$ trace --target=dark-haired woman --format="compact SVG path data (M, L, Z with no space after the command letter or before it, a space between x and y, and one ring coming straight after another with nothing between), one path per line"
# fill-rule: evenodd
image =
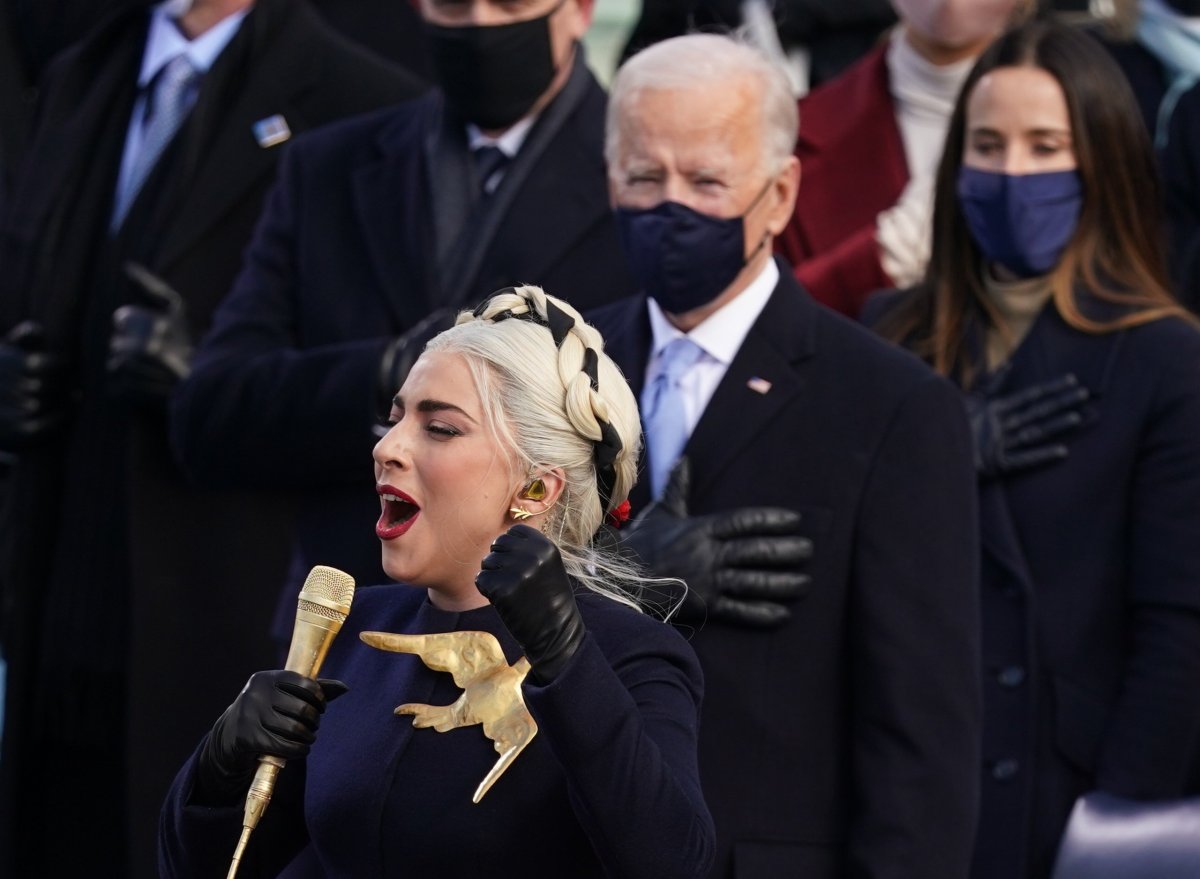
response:
M238 877L276 877L299 852L315 877L602 877L689 879L705 875L713 854L714 830L697 781L696 744L701 675L695 654L673 629L628 607L638 576L592 542L605 517L620 508L635 480L640 431L636 402L598 334L569 307L535 287L503 290L429 343L394 399L390 428L374 450L384 570L398 583L360 590L324 671L345 681L315 681L285 670L255 674L181 772L168 798L161 827L160 861L162 877L224 876L239 835L243 801L260 754L288 759L269 809L249 842ZM513 689L525 699L495 715L497 694ZM496 750L522 746L497 778Z
M1120 72L1090 37L1052 24L1031 23L1004 35L986 51L966 81L954 113L938 177L931 265L924 283L913 290L876 297L869 316L879 331L911 348L963 388L976 432L981 499L985 700L984 785L974 876L1001 879L1048 876L1075 798L1093 788L1132 798L1169 798L1200 789L1200 330L1168 293L1162 254L1154 161L1137 108Z

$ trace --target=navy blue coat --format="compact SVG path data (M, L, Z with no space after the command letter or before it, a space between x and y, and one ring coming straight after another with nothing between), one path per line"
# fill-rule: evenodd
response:
M982 878L1048 877L1072 804L1079 795L1094 788L1133 798L1166 798L1200 790L1200 484L1200 331L1174 317L1116 333L1092 335L1070 328L1049 303L1012 357L1006 377L994 393L1004 395L1072 372L1091 393L1087 424L1065 438L1070 454L1062 462L980 483L983 560L983 644L985 716L982 811L973 876ZM1089 316L1108 321L1118 313L1087 297L1084 305Z
M793 618L780 629L763 633L709 620L692 641L704 669L707 690L701 720L700 775L719 835L714 877L963 879L968 867L977 806L980 719L978 668L978 552L973 471L966 415L953 387L915 360L813 301L781 263L781 280L711 399L686 446L694 479L689 511L701 515L759 504L797 509L814 544L811 593L793 607ZM638 297L589 315L606 339L606 349L640 395L651 342L645 298ZM633 502L635 516L646 505L646 489L639 483ZM765 394L748 384L753 377L771 382Z
M181 387L173 407L175 444L186 469L207 484L263 487L300 496L295 577L285 592L289 603L312 564L333 564L365 583L385 581L373 525L379 511L370 476L381 356L388 343L441 305L472 306L496 288L534 282L582 307L610 301L631 291L608 200L602 149L605 96L579 57L567 86L542 114L487 206L472 200L470 158L445 130L463 137L462 126L444 117L443 99L438 93L298 139L289 151L241 273L197 355L193 377ZM470 223L458 250L436 234L457 219Z
M444 733L413 727L408 716L393 716L393 707L404 702L448 705L460 695L449 674L428 670L418 657L375 650L358 642L364 629L411 633L481 630L496 634L511 664L522 654L491 606L461 613L439 611L428 602L424 590L396 584L361 591L321 673L345 680L350 692L328 706L310 757L286 766L268 812L250 842L239 877L273 877L304 847L305 871L297 865L287 875L406 877L621 877L625 879L692 879L703 874L712 858L713 829L697 780L696 738L703 679L693 651L671 628L600 595L581 593L578 600L588 633L580 649L551 686L523 685L525 701L539 728L535 737L477 805L470 802L474 790L496 761L496 751L477 725ZM208 808L188 803L195 772L195 755L179 774L164 809L159 862L163 879L224 875L240 831L242 807Z

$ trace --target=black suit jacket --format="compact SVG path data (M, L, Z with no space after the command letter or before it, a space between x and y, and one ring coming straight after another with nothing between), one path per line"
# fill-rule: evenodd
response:
M4 489L3 641L10 672L4 748L5 794L21 798L23 784L9 773L37 773L48 729L85 741L79 762L89 763L93 746L119 771L130 751L130 775L113 784L81 778L71 801L88 827L120 846L132 832L134 849L149 872L156 808L189 741L206 728L249 672L275 659L262 636L273 601L259 586L282 575L287 559L286 510L274 498L188 486L171 458L162 408L130 409L111 399L103 366L114 308L137 297L118 269L124 259L137 259L183 294L193 334L202 334L218 301L228 290L285 146L262 148L251 130L256 121L280 114L294 133L418 93L418 82L330 33L303 1L259 0L204 79L195 109L143 188L120 235L111 240L106 230L147 27L144 9L121 15L63 57L45 77L37 130L0 228L0 333L29 317L43 323L55 351L76 361L77 400L71 422L58 440L25 453ZM86 853L84 844L52 849L54 857L78 851L88 864L108 859L108 849ZM44 852L26 839L4 850ZM0 808L4 815L35 814L22 798L22 808ZM219 610L198 627L195 614L204 606ZM86 484L96 505L78 503L78 491ZM190 696L180 698L178 681L191 677ZM133 818L124 827L126 796ZM117 719L93 713L100 704ZM63 689L80 694L64 704Z
M439 306L471 306L495 288L533 282L577 304L598 304L627 293L630 288L608 202L602 148L605 96L580 59L566 88L542 114L488 205L472 202L470 165L461 124L448 119L439 93L340 125L298 142L289 153L242 272L175 403L175 439L184 463L195 475L213 483L300 491L302 500L293 579L283 593L287 605L312 564L330 564L350 572L361 584L384 581L374 523L380 512L371 484L381 354L389 342ZM437 233L463 225L460 247Z
M759 504L797 509L815 546L811 594L794 606L791 622L769 633L709 621L692 638L707 678L700 742L701 779L719 833L715 877L910 877L960 879L967 871L976 810L979 721L977 542L971 453L965 415L952 387L911 358L811 300L780 261L781 280L715 392L684 449L692 464L691 514L700 515ZM637 394L643 383L651 339L645 298L635 298L590 315ZM647 499L641 484L633 501L635 516ZM771 383L765 394L749 386L754 377Z

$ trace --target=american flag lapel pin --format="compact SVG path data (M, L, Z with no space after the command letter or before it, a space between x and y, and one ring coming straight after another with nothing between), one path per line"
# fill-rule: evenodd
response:
M269 148L282 143L290 139L292 133L285 118L281 115L277 114L265 118L255 123L252 128L256 141L261 148Z
M772 386L771 382L758 376L754 376L748 380L747 387L757 393L764 395L769 392Z

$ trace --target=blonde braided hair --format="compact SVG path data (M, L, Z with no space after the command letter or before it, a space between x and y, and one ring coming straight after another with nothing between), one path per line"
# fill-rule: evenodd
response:
M636 401L621 371L603 351L603 338L570 305L532 285L499 290L472 312L461 312L454 327L431 340L426 350L455 352L465 357L477 385L487 421L499 440L516 455L527 479L553 468L564 473L564 490L546 517L545 531L557 544L569 574L584 585L636 607L630 593L644 580L625 560L597 548L594 539L608 514L626 500L635 481L641 434Z

